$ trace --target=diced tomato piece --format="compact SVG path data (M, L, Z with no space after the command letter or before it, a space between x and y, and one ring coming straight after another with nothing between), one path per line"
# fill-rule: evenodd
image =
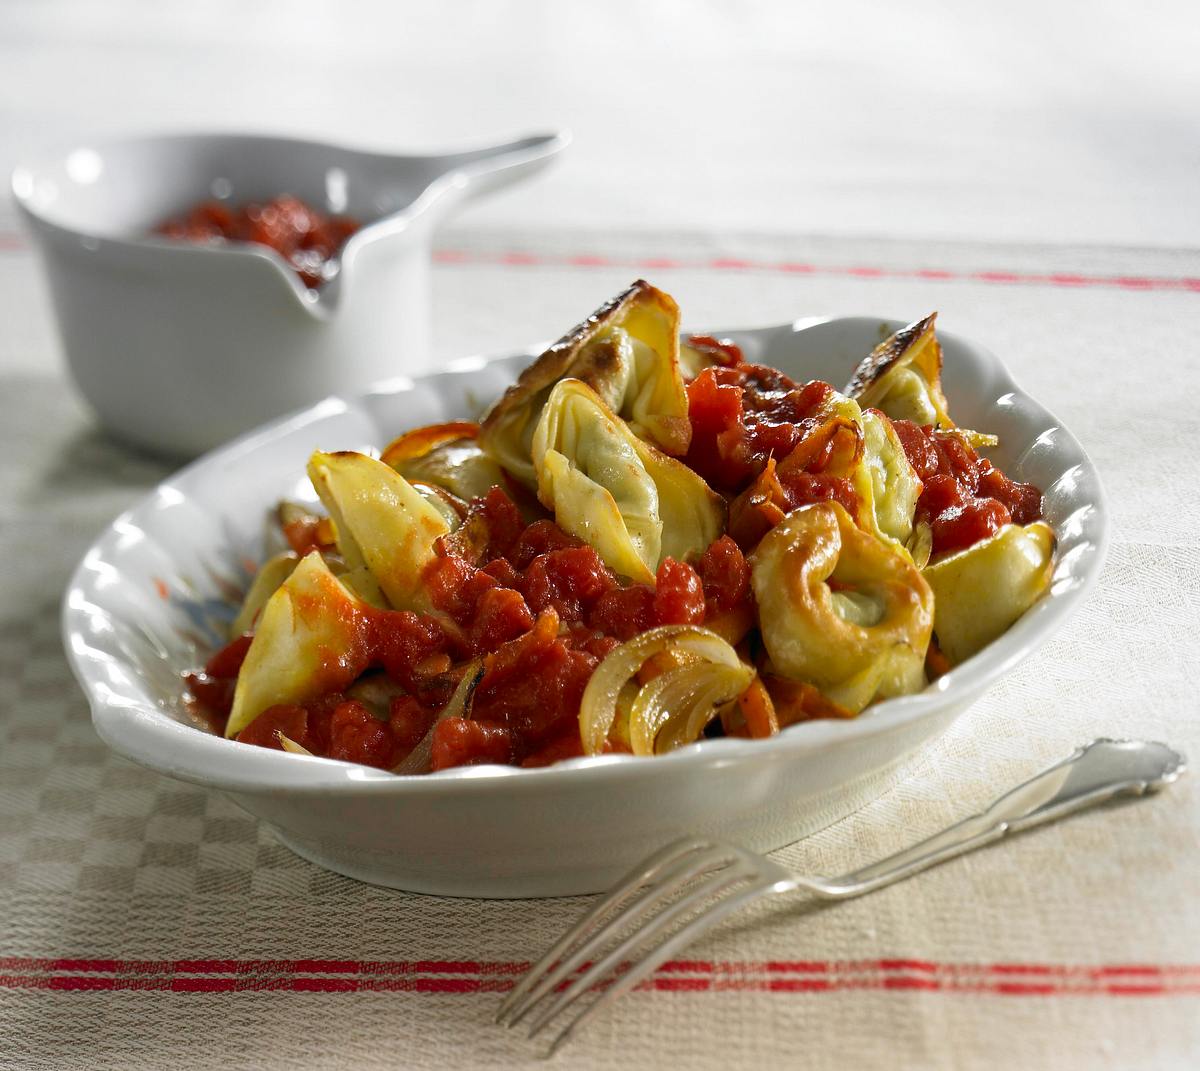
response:
M960 433L919 426L904 420L891 421L908 458L924 485L917 505L916 518L931 524L934 553L944 553L966 548L990 536L1006 523L1029 524L1042 516L1042 494L1036 486L1014 482L974 450Z
M831 501L841 504L851 516L857 515L860 503L858 495L850 478L837 477L794 470L780 469L778 477L786 496L785 508L787 512L808 504Z
M978 492L995 499L1003 504L1010 512L1014 524L1025 525L1041 518L1043 509L1043 497L1040 490L1034 485L1013 481L998 469L992 468L979 478Z
M383 666L388 675L409 691L415 691L425 674L424 670L432 656L446 652L449 639L439 623L431 617L406 611L374 611L371 616L371 647L374 654L373 661Z
M600 597L587 616L587 624L593 629L625 640L654 626L655 620L655 593L651 588L637 584L624 588L614 588Z
M206 713L222 720L227 719L231 710L236 684L236 677L214 677L205 672L188 672L183 675L187 688L199 705L204 708Z
M725 534L711 544L698 561L696 568L702 583L710 613L732 609L748 598L750 583L750 568L741 550L733 539Z
M657 624L702 624L705 618L705 593L699 576L692 566L667 556L660 566L657 574L654 598L654 614Z
M898 419L891 422L908 460L922 482L938 472L938 455L929 438L923 431L921 427L910 421L902 419Z
M925 480L923 490L919 500L921 511L928 516L935 517L947 510L961 506L964 500L963 488L951 475L936 474L930 476Z
M396 749L388 724L374 717L365 705L355 700L345 700L334 709L330 722L330 738L327 757L385 769L394 766Z
M962 505L949 508L934 519L932 524L933 550L937 553L965 548L991 536L1012 519L1004 504L990 498L971 498Z
M295 743L318 755L325 753L327 738L319 729L318 722L322 719L313 717L305 706L290 704L282 704L267 708L237 735L236 740L278 750L283 750L279 738L280 733Z
M433 606L459 620L470 613L475 599L466 594L467 585L474 577L478 570L463 558L453 555L441 555L430 562L423 575L423 580ZM476 589L473 594L476 598L479 593Z
M516 541L508 557L514 566L520 570L526 569L537 555L569 547L582 546L581 542L561 529L555 522L548 520L538 520L527 527Z
M494 558L508 557L514 545L525 529L525 524L518 509L511 499L501 488L493 487L479 505L486 519L489 533L489 557Z
M554 608L561 620L570 622L582 620L586 612L603 594L616 586L616 581L595 550L588 546L575 546L546 552L535 557L527 567L521 589L530 607L536 612Z
M485 673L475 691L472 704L472 716L479 720L502 724L517 732L528 747L536 747L558 734L578 715L580 698L598 659L584 651L570 649L558 635L558 619L552 610L540 615L532 631L505 645L484 660Z
M494 587L484 592L476 603L474 616L469 629L470 643L474 652L481 653L495 650L501 645L527 632L533 627L535 619L521 594L508 588Z
M512 764L514 757L514 734L509 727L461 718L445 718L434 726L431 745L431 769L435 771L464 765L497 764Z
M393 696L389 703L389 725L396 749L396 762L408 755L428 732L437 713L426 708L412 695Z
M246 633L237 637L210 657L204 668L205 673L212 677L223 678L236 678L246 657L253 638L253 633Z

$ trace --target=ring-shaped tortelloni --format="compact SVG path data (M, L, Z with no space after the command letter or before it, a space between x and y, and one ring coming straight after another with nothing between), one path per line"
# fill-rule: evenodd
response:
M862 460L856 472L855 486L862 503L860 520L867 529L905 545L912 535L914 514L923 486L889 420L870 408L861 411L860 420L864 441Z
M483 449L517 480L531 487L537 482L531 457L532 439L542 411L556 383L566 378L581 380L594 390L615 413L626 419L634 433L670 455L686 454L691 434L687 396L679 363L679 309L671 297L639 279L540 356L500 398L483 420L479 440Z
M311 457L307 471L317 493L333 519L337 533L337 547L349 573L356 578L353 588L372 602L381 603L368 594L364 569L394 609L419 610L427 607L428 595L422 582L423 570L434 559L434 541L452 530L446 515L404 478L380 460L355 452L324 453L317 451Z
M384 450L381 459L410 481L429 483L443 488L465 503L484 496L494 487L506 488L508 483L499 465L478 444L478 424L466 422L452 422L415 429L396 439Z
M652 584L659 565L667 555L680 560L702 553L724 530L725 502L691 469L639 439L591 388L576 379L561 380L550 394L533 437L532 453L537 479L538 496L562 528L592 546L611 569L635 581Z
M1002 634L1044 594L1050 584L1055 540L1049 525L1039 521L1025 526L1005 525L988 538L958 552L951 553L927 566L923 574L935 594L935 630L939 647L953 665L964 661Z
M924 660L933 624L934 602L930 588L903 549L858 528L842 506L833 502L804 506L794 511L764 537L751 557L753 589L758 603L762 636L774 670L783 676L812 683L829 699L856 714L875 699L911 693L925 686Z
M921 426L934 425L945 428L953 427L941 385L942 355L935 331L936 312L898 331L883 342L858 365L846 389L846 393L857 400L862 408L877 408L893 419L907 419Z
M286 581L275 591L261 611L253 638L240 671L225 734L228 738L236 735L271 705L298 703L349 687L366 667L367 609L331 572L318 551L313 551L300 561Z

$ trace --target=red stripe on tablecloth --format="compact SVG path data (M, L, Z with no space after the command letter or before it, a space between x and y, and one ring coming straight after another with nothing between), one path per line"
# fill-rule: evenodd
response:
M496 265L530 267L589 268L617 268L645 271L662 269L807 274L872 279L914 279L949 282L972 282L997 285L1025 285L1079 288L1108 288L1128 290L1200 292L1200 277L1141 276L1022 272L987 270L957 270L834 264L721 257L693 259L658 257L624 257L582 253L556 255L511 251L487 252L440 248L433 253L434 262L446 266Z
M857 990L951 992L1006 996L1103 996L1126 997L1200 995L1200 964L1140 964L954 963L897 957L854 961L781 960L751 961L674 960L663 965L654 977L637 987L644 992L744 991L774 993L814 993ZM397 992L458 994L506 992L529 966L527 961L284 959L178 959L146 960L27 957L0 957L0 988L65 992L158 991L184 993L267 992L345 993L350 992Z
M1200 292L1200 277L1145 276L1023 272L992 270L952 270L924 267L886 267L867 265L848 265L724 257L691 259L663 256L623 257L590 253L542 254L518 250L488 252L444 248L433 251L434 262L444 266L498 265L515 267L618 268L640 271L681 270L807 274L865 279L912 279L947 282L971 282L999 285L1023 285L1080 288L1108 288L1125 290ZM14 232L0 232L0 252L24 251L29 247L21 234Z

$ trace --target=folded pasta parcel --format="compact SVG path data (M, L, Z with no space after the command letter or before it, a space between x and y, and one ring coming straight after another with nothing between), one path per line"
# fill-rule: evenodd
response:
M346 688L366 669L366 639L367 619L364 606L332 573L318 551L313 551L303 558L262 609L253 639L237 679L232 709L224 732L232 738L272 705L297 703Z
M1041 520L1024 526L1007 524L990 537L957 552L942 556L923 571L936 597L935 626L939 645L952 664L960 663L1000 636L1044 595L1051 581L1055 540L1052 529Z
M856 713L874 700L912 693L926 686L924 663L933 625L934 594L904 549L858 528L842 506L833 502L797 508L764 537L751 558L753 588L758 603L762 638L774 669L783 676L814 684L828 699Z
M682 560L699 555L724 531L725 501L708 487L702 478L681 462L666 455L639 439L590 387L576 379L564 379L555 385L543 410L533 439L532 450L539 499L552 511L559 526L592 546L611 570L637 581L653 585L656 570L666 556Z
M323 453L314 452L308 466L309 477L335 523L338 549L350 574L368 587L375 585L394 609L415 609L427 607L428 599L422 580L423 569L434 559L434 542L452 529L445 515L391 467L374 458L355 452Z
M531 487L537 482L531 458L533 435L542 411L556 383L565 378L577 379L593 389L608 407L628 422L636 434L669 455L680 456L687 452L691 434L687 397L679 361L679 309L673 298L640 279L559 340L520 375L484 418L479 438L480 444L509 474Z
M509 483L497 462L486 454L478 443L479 425L465 420L415 428L393 440L384 450L381 459L412 483L422 482L442 488L464 503L485 495L494 487L508 487Z
M877 408L891 418L910 420L919 425L933 425L945 428L954 427L941 384L942 352L935 332L936 312L898 331L883 342L858 365L845 391L863 408Z

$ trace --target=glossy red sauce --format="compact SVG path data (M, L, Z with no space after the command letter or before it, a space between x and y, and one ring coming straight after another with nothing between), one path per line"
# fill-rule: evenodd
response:
M359 702L338 692L309 703L271 707L239 734L238 740L279 749L278 732L313 753L390 769L401 761L432 727L432 769L485 762L542 765L580 753L578 714L583 689L600 660L622 640L662 624L701 624L710 618L739 613L751 619L749 567L735 541L722 536L693 565L667 558L659 568L654 587L625 582L606 567L595 551L545 519L526 525L506 493L497 489L473 502L463 526L442 540L425 578L435 614L364 609L357 650L338 653L351 664L383 670L401 693L391 698L386 722ZM190 674L187 681L196 698L227 718L235 679L250 639L242 636L212 658L202 674ZM480 673L466 717L437 719L465 673Z
M741 362L733 366L705 368L688 386L692 438L686 462L715 488L732 496L730 534L747 551L786 513L808 503L837 500L852 514L858 512L858 497L848 474L862 447L860 433L829 414L825 407L834 389L820 380L799 384L775 368Z
M184 215L163 222L154 230L158 235L192 242L237 241L258 243L274 249L284 257L309 287L314 288L331 278L336 270L336 255L344 243L361 225L351 217L321 213L295 196L283 194L265 203L252 203L236 208L214 200L199 203Z
M907 420L893 420L893 425L909 460L924 486L917 504L916 519L931 524L934 554L961 550L989 537L1007 523L1026 525L1042 517L1042 493L1037 487L1011 480L952 431L939 431L930 426L921 427Z

